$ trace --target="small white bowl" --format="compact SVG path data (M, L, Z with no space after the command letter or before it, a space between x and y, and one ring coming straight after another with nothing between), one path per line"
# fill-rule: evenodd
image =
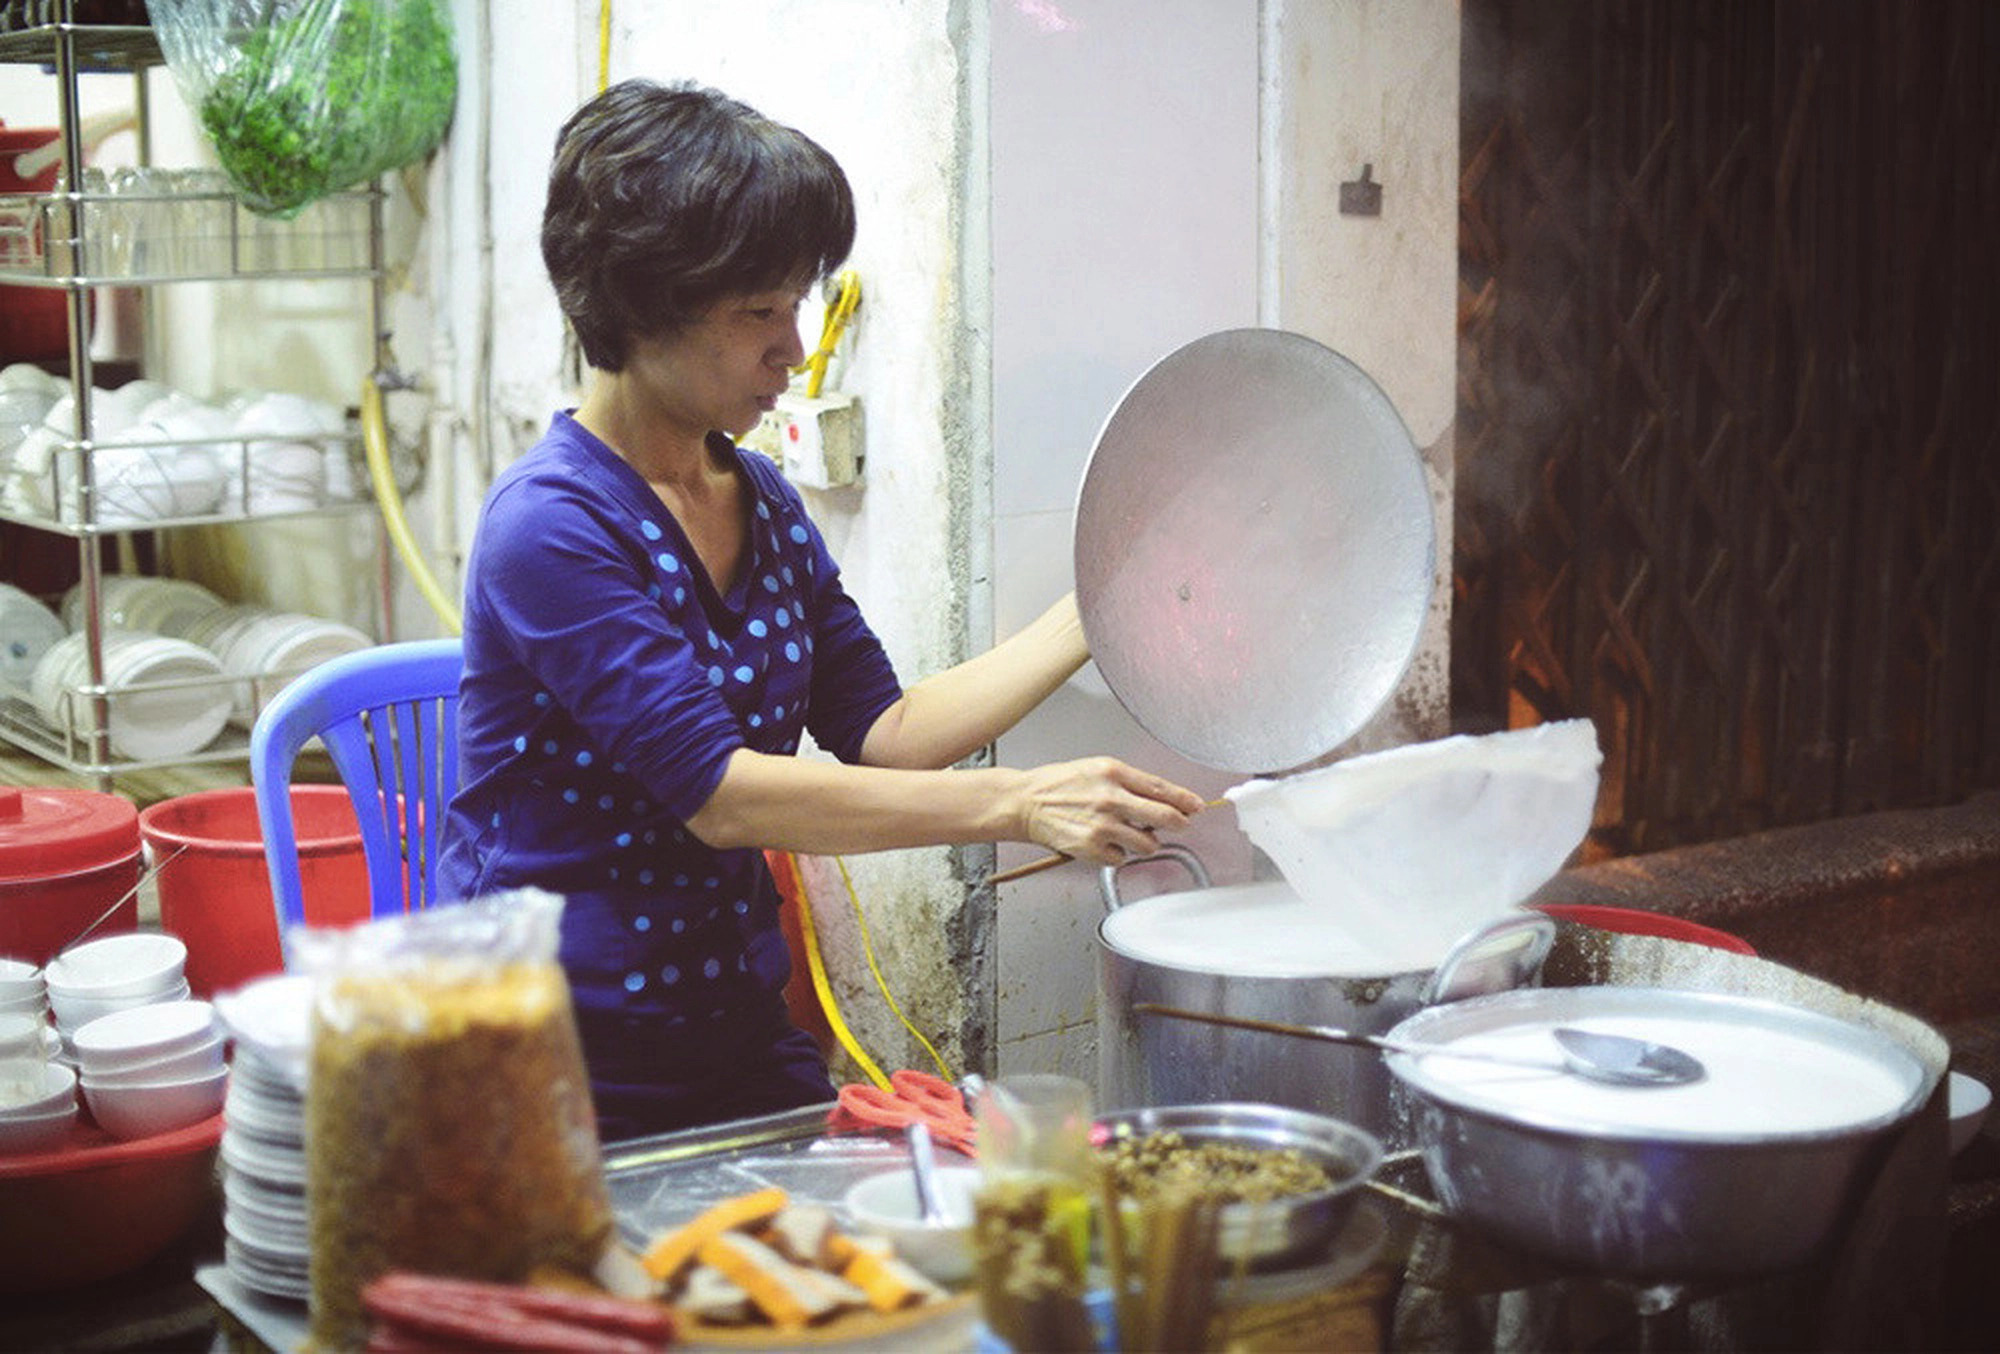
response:
M15 1058L42 1058L45 1048L45 1035L48 1030L46 1020L31 1012L0 1012L0 1059Z
M50 1005L59 1029L70 1042L82 1028L93 1021L121 1011L156 1003L171 1003L191 999L191 988L187 981L183 979L162 993L99 999L51 994Z
M0 1119L30 1119L47 1115L64 1107L74 1105L77 1080L75 1071L62 1063L35 1060L27 1075L39 1083L39 1087L23 1097L12 1099L11 1103L0 1102ZM0 1078L1 1086L12 1078Z
M81 1068L86 1074L115 1072L142 1066L201 1047L222 1037L213 1006L207 1001L185 1000L144 1004L109 1014L78 1028L72 1040Z
M1954 1154L1966 1147L1978 1133L1990 1108L1992 1097L1991 1090L1983 1083L1963 1073L1951 1072L1948 1081L1948 1102L1950 1151Z
M21 1014L45 1019L49 1009L46 996L42 993L18 998L8 998L0 999L0 1014Z
M21 959L0 957L0 1002L32 997L39 998L45 993L45 980L39 967Z
M154 994L173 988L184 977L187 954L186 943L177 936L165 932L139 931L109 935L68 949L50 961L45 976L51 997L79 997L93 1000Z
M87 1077L81 1080L84 1098L98 1124L114 1136L127 1140L154 1136L209 1119L221 1110L227 1087L227 1067L190 1079L135 1085L101 1085Z
M906 1169L887 1171L864 1179L849 1189L843 1202L857 1229L888 1237L901 1257L939 1283L955 1283L972 1273L973 1257L971 1241L975 1195L981 1183L980 1171L969 1167L939 1167L936 1171L940 1206L946 1217L942 1223L925 1223L919 1216L913 1171Z
M79 1115L79 1108L73 1097L69 1104L46 1114L30 1117L0 1117L0 1155L44 1151L59 1145L70 1132Z
M111 1070L95 1070L86 1065L79 1054L79 1074L98 1086L145 1086L198 1078L226 1068L226 1042L218 1032L204 1043L146 1062Z

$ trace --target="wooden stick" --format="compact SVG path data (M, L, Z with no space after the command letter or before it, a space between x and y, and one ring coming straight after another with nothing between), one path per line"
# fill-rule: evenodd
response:
M987 879L990 884L997 885L1033 875L1069 862L1074 858L1062 853L1056 853L992 875Z

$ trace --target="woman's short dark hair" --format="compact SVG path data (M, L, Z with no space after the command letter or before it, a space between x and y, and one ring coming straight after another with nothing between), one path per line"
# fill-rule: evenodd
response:
M811 139L710 88L633 79L612 86L574 112L558 134L542 227L541 250L559 301L592 368L622 370L635 338L668 336L699 318L724 297L814 281L836 269L851 248L855 226L851 188L835 159Z

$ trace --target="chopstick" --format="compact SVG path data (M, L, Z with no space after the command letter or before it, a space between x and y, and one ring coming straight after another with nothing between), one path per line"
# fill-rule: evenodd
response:
M1072 861L1074 857L1059 852L996 873L988 877L988 884L998 885L1034 875ZM1225 797L1205 801L1203 808L1208 809L1220 807L1228 802Z

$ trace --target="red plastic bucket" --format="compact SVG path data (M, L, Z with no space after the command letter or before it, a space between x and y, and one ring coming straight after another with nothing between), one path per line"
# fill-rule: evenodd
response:
M194 996L206 997L283 969L282 951L253 790L246 787L208 791L161 801L140 812L138 826L155 864L162 929L180 937L188 945L187 977ZM352 803L344 787L333 785L302 785L291 787L305 915L312 925L340 925L367 918L371 911L366 863Z
M141 841L137 807L122 796L62 788L0 786L0 955L43 965L116 903L116 911L98 925L96 934L136 930L138 910L136 892L141 873Z

